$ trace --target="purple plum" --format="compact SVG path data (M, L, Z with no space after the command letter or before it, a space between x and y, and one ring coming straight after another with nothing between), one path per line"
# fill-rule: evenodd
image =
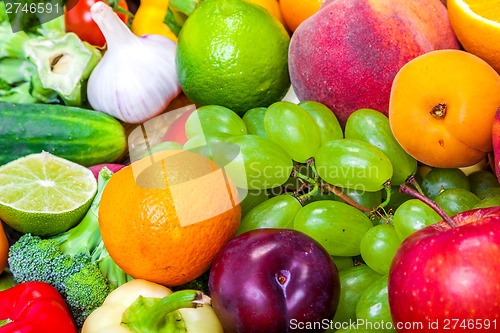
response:
M322 327L305 329L313 323L317 326L333 318L338 304L340 289L340 282L336 265L326 250L317 242L309 236L299 231L288 229L259 229L244 233L233 239L218 253L211 267L209 279L209 289L213 307L224 328L226 333L241 333L322 332L326 329Z

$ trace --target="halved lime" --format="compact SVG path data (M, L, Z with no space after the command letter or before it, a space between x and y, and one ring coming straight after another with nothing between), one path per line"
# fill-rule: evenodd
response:
M91 202L97 191L97 182L92 173L88 168L46 152L32 154L15 160L0 167L0 219L19 232L43 236L53 235L67 230L78 223L89 209Z

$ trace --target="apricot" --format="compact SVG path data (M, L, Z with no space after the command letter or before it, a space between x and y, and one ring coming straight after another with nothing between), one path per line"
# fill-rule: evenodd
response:
M410 61L399 70L394 80L390 94L389 119L392 132L402 148L419 161L432 167L451 168L471 166L483 160L493 148L492 139L492 128L496 112L500 105L500 75L482 59L465 51L455 50L437 50L422 55Z
M319 11L303 22L292 35L289 50L289 69L292 85L299 100L314 100L325 104L332 110L343 126L351 113L360 108L369 108L378 110L387 115L391 85L398 70L411 59L430 51L438 49L458 49L459 45L449 23L446 9L440 0L414 0L410 1L390 0L338 0L326 1Z

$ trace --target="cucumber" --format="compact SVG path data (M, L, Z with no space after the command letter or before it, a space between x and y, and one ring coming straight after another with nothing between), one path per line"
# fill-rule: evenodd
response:
M95 164L116 162L124 155L128 145L124 127L118 120L104 113L77 107L72 107L56 104L24 104L4 102L0 102L0 166L25 155L45 151L85 166L90 166Z

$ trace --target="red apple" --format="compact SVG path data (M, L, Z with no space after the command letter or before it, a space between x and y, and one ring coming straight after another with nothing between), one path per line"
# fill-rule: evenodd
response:
M259 229L244 233L230 241L218 254L210 270L209 287L213 307L224 328L224 333L255 333L302 332L323 332L326 328L307 329L309 324L332 320L338 304L340 292L340 282L336 266L328 252L312 238L299 231L287 229Z
M420 230L411 235L401 244L393 259L389 275L388 290L392 319L398 332L500 332L500 206L467 211L453 216L449 222L445 220Z

